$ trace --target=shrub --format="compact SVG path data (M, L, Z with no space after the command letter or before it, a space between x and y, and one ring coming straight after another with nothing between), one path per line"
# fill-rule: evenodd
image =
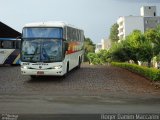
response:
M139 74L145 77L151 79L149 80L158 81L160 80L160 70L154 68L150 68L142 66L140 66L135 64L123 63L114 62L110 63L114 66L115 66L119 67L124 68L131 71Z

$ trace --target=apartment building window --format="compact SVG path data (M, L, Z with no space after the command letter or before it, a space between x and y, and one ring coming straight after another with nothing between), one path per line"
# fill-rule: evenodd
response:
M156 12L154 12L154 16L156 16Z

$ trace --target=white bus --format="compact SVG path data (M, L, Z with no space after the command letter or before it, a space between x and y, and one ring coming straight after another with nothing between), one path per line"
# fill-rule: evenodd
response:
M20 43L21 43L20 39L12 38L0 38L0 65L7 65L5 64L10 65L20 65Z
M34 23L26 24L23 29L22 33L21 60L21 74L24 75L30 75L31 77L40 76L61 76L65 75L71 70L76 67L80 67L83 57L84 52L83 50L84 34L83 30L77 28L62 22L43 22L41 23Z

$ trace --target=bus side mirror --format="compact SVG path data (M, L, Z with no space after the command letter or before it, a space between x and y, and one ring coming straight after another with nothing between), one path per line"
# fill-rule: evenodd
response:
M65 51L68 51L68 45L69 47L68 43L65 43Z

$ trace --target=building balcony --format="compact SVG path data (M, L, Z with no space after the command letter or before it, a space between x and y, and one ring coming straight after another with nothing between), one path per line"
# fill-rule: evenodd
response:
M118 35L120 38L120 36L124 36L124 32L120 32Z
M120 24L118 25L123 24L124 20L124 17L119 17L118 21L117 19L117 24Z
M119 32L122 28L123 31L124 27L123 25L119 26L118 28Z

